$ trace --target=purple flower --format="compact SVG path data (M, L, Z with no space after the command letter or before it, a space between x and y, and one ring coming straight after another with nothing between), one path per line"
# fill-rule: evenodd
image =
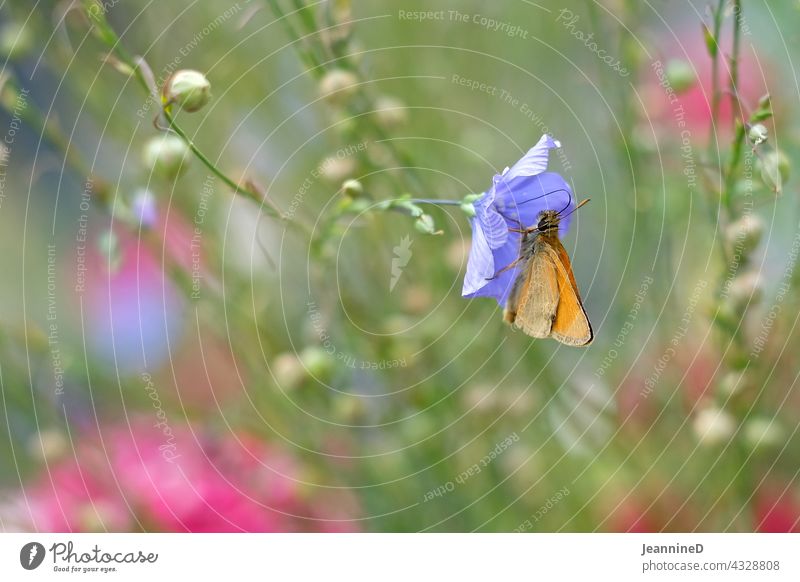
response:
M158 210L155 201L154 195L147 189L140 189L135 194L132 204L133 212L134 216L143 229L150 229L154 227L158 219Z
M493 297L503 307L519 272L520 265L496 274L517 259L520 251L521 234L508 230L537 225L539 213L545 210L563 211L566 215L576 206L570 187L560 175L546 171L549 149L561 147L559 143L547 135L543 135L537 144L513 166L504 170L503 175L494 175L492 187L473 203L476 213L472 221L472 244L462 291L464 297ZM560 223L559 232L562 237L570 224L567 216Z

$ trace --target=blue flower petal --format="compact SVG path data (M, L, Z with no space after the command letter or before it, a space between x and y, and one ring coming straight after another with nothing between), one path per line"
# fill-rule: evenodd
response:
M484 235L483 229L478 218L472 218L472 243L462 290L462 296L468 296L477 292L486 285L488 279L493 276L495 272L494 265L494 259L492 251L489 246Z
M483 234L490 249L496 249L502 246L506 241L508 234L508 228L506 222L500 215L494 205L495 197L495 191L493 187L474 203L474 207L476 211L476 216L483 229Z
M480 287L471 286L467 292L465 276L465 285L463 296L468 298L479 297L491 297L497 300L500 305L504 306L519 272L521 265L516 266L497 275L498 272L518 258L520 237L517 233L513 233L506 245L493 252L493 263L498 268L481 281L476 281ZM469 275L470 268L468 263L467 271Z
M549 149L560 147L560 143L545 133L536 145L531 148L515 165L503 172L503 178L508 181L521 176L532 176L545 171L548 164Z

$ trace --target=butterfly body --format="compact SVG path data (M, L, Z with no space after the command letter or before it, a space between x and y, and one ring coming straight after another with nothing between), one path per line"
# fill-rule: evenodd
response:
M553 338L562 343L573 346L586 346L593 340L593 332L581 300L568 255L558 237L559 212L553 211L543 211L540 215L537 227L522 231L520 256L518 260L522 266L510 294L504 313L504 319L530 336L536 338Z

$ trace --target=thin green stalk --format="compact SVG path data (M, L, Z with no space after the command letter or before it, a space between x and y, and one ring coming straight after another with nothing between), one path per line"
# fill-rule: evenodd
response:
M275 15L277 20L280 21L290 39L292 44L303 62L310 73L318 79L322 77L324 73L323 65L316 55L303 40L301 36L295 29L291 21L276 0L267 0L268 4Z
M135 77L148 94L152 95L152 87L142 68L142 59L137 60L129 54L116 33L106 20L102 13L92 9L93 3L89 0L85 0L84 5L91 22L97 27L97 37L109 47L114 55L124 64L132 70ZM261 204L265 202L260 194L240 184L228 176L201 151L189 137L186 133L175 121L166 106L162 111L170 127L187 145L195 156L216 176L220 179L236 193ZM282 212L269 204L263 204L265 213L275 218L286 220ZM284 221L288 224L310 233L310 227L299 221Z
M199 149L181 127L175 123L174 119L167 107L163 111L164 116L168 123L170 128L183 140L198 159L216 176L235 192L260 203L262 202L262 197L250 190L243 187L225 174ZM267 207L270 212L275 213L274 209Z
M733 190L735 183L735 177L741 157L744 143L746 130L741 103L738 90L739 68L739 63L741 36L741 0L734 0L733 50L730 63L731 70L730 77L730 89L736 113L734 120L735 126L735 136L730 160L725 179L725 187L723 193L723 203L730 211L732 206Z
M460 205L464 202L460 200L448 200L426 199L413 199L407 199L407 201L416 204L427 204L440 206L451 205Z
M721 90L719 86L719 56L720 50L719 41L722 25L724 8L726 0L719 0L716 10L713 13L713 36L715 47L712 55L712 109L711 113L713 123L711 129L711 134L710 138L713 138L714 134L715 125L719 117L719 111L721 96ZM710 139L710 143L709 147L712 147L713 139Z

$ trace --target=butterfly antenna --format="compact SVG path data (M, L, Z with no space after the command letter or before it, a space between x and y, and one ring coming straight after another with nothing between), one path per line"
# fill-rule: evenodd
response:
M562 210L559 214L559 219L561 219L565 218L569 216L575 212L580 208L590 201L590 199L588 198L582 201L573 209L568 213L563 215L561 215Z

